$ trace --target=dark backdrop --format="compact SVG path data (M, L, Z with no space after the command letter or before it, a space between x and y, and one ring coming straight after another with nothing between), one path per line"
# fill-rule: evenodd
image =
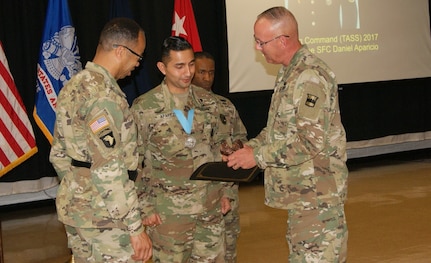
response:
M390 135L431 130L431 108L428 104L431 99L431 78L340 85L340 103L343 121L349 141L365 140ZM50 145L34 122L32 114L34 105L36 74L36 67L46 10L47 0L0 0L0 40L2 41L12 74L30 117L36 137L39 152L24 163L0 178L0 182L35 179L46 176L57 176L48 160ZM237 107L251 138L255 136L265 125L272 91L249 92L229 94L229 80L225 4L224 0L192 0L203 49L215 55L217 70L214 91L230 98ZM164 38L171 34L171 24L173 9L173 0L129 0L130 6L137 22L144 28L147 38L147 47L145 53L145 63L153 86L159 84L162 78L155 65L160 53L160 46ZM69 5L74 25L76 29L81 58L83 65L93 57L100 30L108 18L110 10L110 0L69 0Z

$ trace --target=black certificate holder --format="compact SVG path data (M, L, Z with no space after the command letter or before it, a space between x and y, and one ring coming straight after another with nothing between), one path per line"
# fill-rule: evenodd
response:
M262 170L256 166L252 168L248 169L244 169L240 168L236 170L230 167L228 167L226 162L210 162L203 164L195 170L190 178L192 180L209 180L213 181L236 182L251 182Z

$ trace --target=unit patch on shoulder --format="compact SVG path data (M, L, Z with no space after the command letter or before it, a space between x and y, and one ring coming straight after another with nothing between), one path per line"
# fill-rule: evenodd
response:
M110 119L105 115L100 115L91 121L90 120L89 126L92 132L103 144L106 148L113 148L116 144L115 136L113 131L111 127L110 126Z
M306 106L313 107L315 106L317 101L319 98L318 96L308 93L307 92L307 97L305 103Z
M308 82L304 88L300 102L298 111L298 115L303 118L313 121L317 121L320 113L323 108L323 105L326 99L325 93L323 91L321 87L313 82Z
M111 130L107 130L105 134L105 132L101 133L99 138L100 138L104 145L108 148L113 148L115 146L116 142L115 138L112 131Z

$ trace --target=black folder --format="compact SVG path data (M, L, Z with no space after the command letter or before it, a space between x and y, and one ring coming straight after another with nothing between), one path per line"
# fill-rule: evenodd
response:
M252 168L248 169L244 169L240 168L236 170L230 167L228 167L226 162L210 162L203 164L195 170L190 178L192 180L209 180L213 181L236 182L251 182L262 170L256 166Z

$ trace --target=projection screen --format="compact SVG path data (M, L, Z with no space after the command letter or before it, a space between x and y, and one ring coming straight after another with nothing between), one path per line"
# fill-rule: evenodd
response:
M255 1L244 0L226 1L229 56L229 63L230 93L239 92L266 90L272 89L275 77L280 66L268 64L259 52L254 49L253 26L257 15L268 8L275 6L285 6L295 14L299 24L299 34L301 42L307 45L309 49L327 62L334 71L340 84L419 78L431 76L431 44L428 0L277 0Z

